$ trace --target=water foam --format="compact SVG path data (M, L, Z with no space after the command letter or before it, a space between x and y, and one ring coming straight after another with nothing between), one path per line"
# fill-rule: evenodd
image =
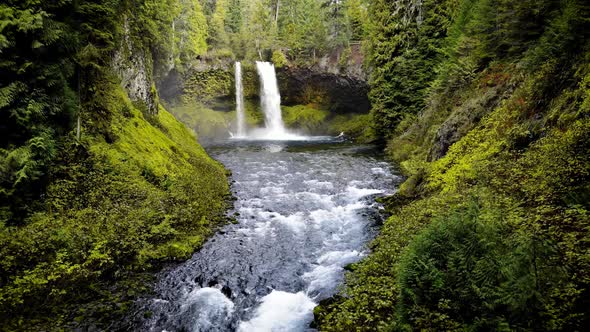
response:
M217 288L205 287L206 288L195 289L186 295L181 308L181 314L186 317L190 317L193 332L210 331L225 322L229 321L234 311L234 303L229 299Z
M313 318L313 309L317 304L303 292L293 293L273 290L272 292L261 299L261 304L256 310L252 319L248 321L241 322L238 329L239 332L250 332L255 331L260 332L305 331Z
M227 151L216 156L232 170L235 181L233 188L238 199L235 203L237 225L230 225L210 241L186 264L166 277L160 284L164 295L158 296L171 302L155 304L148 309L155 314L140 330L155 331L203 330L220 331L309 331L309 325L313 318L313 307L320 301L336 293L344 278L346 265L359 261L366 253L366 243L375 235L370 216L377 207L367 196L390 193L389 170L386 164L379 163L369 157L352 156L346 148L312 153L289 148L279 151L271 145L290 146L284 143L252 144L252 148L246 148L243 143L237 143L240 149ZM224 292L231 291L232 303L215 288L208 291L192 291L195 282L201 287L219 284L225 285ZM200 311L207 301L214 307L211 311Z

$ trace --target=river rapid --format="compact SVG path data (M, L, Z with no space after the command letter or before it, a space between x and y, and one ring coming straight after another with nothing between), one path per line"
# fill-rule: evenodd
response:
M133 331L310 331L314 307L322 300L335 294L344 279L344 266L358 261L367 254L367 244L374 237L381 218L381 207L374 198L393 193L399 180L391 166L380 158L373 147L333 141L281 142L256 142L228 141L208 148L208 152L232 171L232 189L236 198L232 214L236 215L238 223L225 226L185 263L164 270L158 277L153 297L140 299L136 305Z

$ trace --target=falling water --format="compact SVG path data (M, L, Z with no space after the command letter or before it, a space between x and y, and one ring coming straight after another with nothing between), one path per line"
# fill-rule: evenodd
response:
M279 139L289 135L285 129L280 108L281 101L277 81L274 65L268 62L256 62L257 70L260 78L261 86L261 104L263 112L265 116L266 133L266 137Z
M243 91L242 78L241 63L236 61L235 66L235 78L236 100L237 124L237 137L246 137L246 130L245 117L244 106Z

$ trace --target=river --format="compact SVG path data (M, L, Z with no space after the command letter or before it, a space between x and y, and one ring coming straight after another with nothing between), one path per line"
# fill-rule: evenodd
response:
M233 213L237 216L238 223L225 226L185 263L164 270L158 277L153 297L140 299L135 310L135 331L308 331L313 318L313 309L319 301L333 295L343 282L345 266L358 261L367 254L367 244L375 236L381 217L380 212L381 206L375 202L375 197L392 194L399 179L390 165L381 159L374 147L330 141L280 142L248 142L228 141L209 147L208 152L232 171L232 189L236 199Z

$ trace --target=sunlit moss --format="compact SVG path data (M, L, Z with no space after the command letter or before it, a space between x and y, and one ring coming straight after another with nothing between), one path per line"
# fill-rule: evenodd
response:
M287 127L302 130L308 133L318 133L322 128L329 113L324 110L317 109L303 105L298 105L294 106L281 106L284 123Z
M66 173L56 168L41 209L30 217L24 226L0 228L0 269L7 278L0 289L0 314L4 317L18 311L22 315L30 315L37 308L30 304L42 298L53 307L49 312L59 313L63 310L84 315L88 307L101 305L101 301L126 301L116 297L125 295L93 296L89 289L100 289L102 284L125 283L131 271L140 272L158 265L163 261L188 258L212 232L215 227L223 223L229 190L224 167L208 156L190 131L163 108L149 122L142 113L133 106L118 87L110 91L108 86L106 93L114 102L109 105L116 109L127 108L127 114L112 111L110 134L116 141L108 144L102 136L85 135L83 145L72 144L61 156L71 160ZM56 320L38 314L40 320ZM86 157L75 159L83 151ZM10 320L8 326L20 323Z

